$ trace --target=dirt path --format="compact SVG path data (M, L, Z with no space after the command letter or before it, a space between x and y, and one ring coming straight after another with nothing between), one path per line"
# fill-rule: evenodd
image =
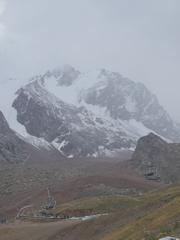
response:
M61 221L53 223L17 223L0 226L0 240L48 240L58 232L68 227L78 224L80 221L75 220L77 221Z

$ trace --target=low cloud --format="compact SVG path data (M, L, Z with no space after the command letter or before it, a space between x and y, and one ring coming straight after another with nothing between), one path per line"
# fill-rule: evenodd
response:
M0 79L4 79L10 77L27 78L34 74L38 74L62 64L71 64L78 68L83 69L106 68L117 71L133 80L145 83L158 97L160 101L176 119L180 119L180 112L177 105L180 100L179 90L180 86L180 44L180 1L178 0L111 0L78 0L74 1L70 0L33 0L29 1L21 0L6 0L6 9L5 6L5 1L0 0L0 44Z
M3 36L5 32L5 26L2 20L1 19L2 16L5 10L6 2L4 0L0 0L0 42L1 40L1 39Z

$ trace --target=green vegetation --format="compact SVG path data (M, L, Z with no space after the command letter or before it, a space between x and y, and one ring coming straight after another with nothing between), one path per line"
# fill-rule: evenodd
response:
M138 197L132 197L112 196L114 197L111 196L107 197L99 197L85 198L78 200L70 202L71 203L64 204L59 207L54 211L58 214L60 214L64 212L64 211L71 210L82 210L87 211L85 210L90 210L95 213L111 213L115 211L124 209L129 208L136 207L134 206L140 205L140 201Z
M180 236L180 187L174 187L163 191L150 194L147 195L141 199L142 205L146 206L146 208L150 210L146 211L144 208L140 208L140 211L144 211L144 215L140 218L117 230L116 230L104 238L104 240L122 240L126 239L131 240L155 240L161 237L169 235Z
M60 221L38 222L17 223L5 225L0 228L0 234L3 240L25 239L30 240L44 239L53 240L70 240L74 239L99 240L157 240L166 236L171 236L180 237L180 185L178 186L170 187L150 192L140 196L113 196L84 198L60 205L54 211L55 214L68 214L74 216L83 214L86 215L106 213L109 214L87 221L68 221L64 220Z
M107 234L101 238L96 239L111 240L156 240L160 238L168 235L175 236L180 236L180 186L174 186L176 187L171 187L157 191L152 192L141 196L131 197L114 196L104 197L100 197L86 198L78 200L62 205L56 209L56 213L62 213L68 211L68 210L73 211L79 210L83 211L90 210L94 213L109 213L109 216L103 217L101 219L97 220L102 228L103 233L103 222L105 221L107 226L109 222ZM93 228L93 223L89 223L91 224L90 228Z

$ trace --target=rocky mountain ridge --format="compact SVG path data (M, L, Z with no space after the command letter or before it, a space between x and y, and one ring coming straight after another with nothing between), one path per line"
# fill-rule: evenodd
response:
M105 148L110 151L115 148L119 151L120 147L129 148L135 145L135 139L129 140L125 133L122 132L120 127L115 129L115 126L106 120L98 118L82 106L83 107L78 107L65 103L46 90L39 81L36 81L31 83L17 92L18 96L14 102L12 107L16 108L18 113L17 118L20 123L24 124L29 134L43 138L50 142L68 157L80 155L82 156L95 155L102 150L100 149L101 145L103 151L105 146Z
M11 98L11 107L13 110L13 119L19 129L23 128L23 135L25 133L45 141L59 150L65 157L92 156L114 156L124 149L129 150L135 149L136 143L139 138L153 132L171 141L180 142L180 129L177 125L159 103L157 99L143 84L134 82L128 79L123 77L118 73L108 71L104 69L90 72L82 73L70 66L66 66L47 72L42 75L34 77L27 83L22 84L15 88L17 90L15 95Z

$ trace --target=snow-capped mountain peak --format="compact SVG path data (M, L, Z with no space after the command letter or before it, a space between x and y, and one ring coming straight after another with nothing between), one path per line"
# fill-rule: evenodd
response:
M34 77L29 81L18 87L11 97L11 101L8 101L12 113L14 110L13 120L16 124L24 128L27 134L43 139L51 143L60 151L65 155L69 157L76 156L97 156L100 154L113 154L123 149L133 149L138 138L152 132L171 140L179 141L180 137L180 131L168 114L159 103L157 99L143 84L134 82L128 78L124 78L121 74L103 69L82 73L69 65L64 67L55 69L39 76ZM15 117L15 108L17 112L17 120ZM13 95L16 91L16 97Z

